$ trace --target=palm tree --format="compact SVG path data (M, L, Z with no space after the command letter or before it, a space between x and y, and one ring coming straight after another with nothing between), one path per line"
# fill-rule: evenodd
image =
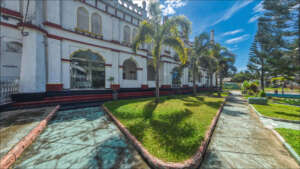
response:
M216 76L220 77L219 78L220 84L220 89L222 92L222 88L223 78L229 74L231 72L235 72L236 70L235 66L234 65L235 59L235 55L229 51L228 50L227 48L223 47L218 43L214 44L213 44L210 51L210 55L215 59L216 63ZM217 82L217 80L215 81ZM217 85L219 84L215 84Z
M160 101L159 100L159 71L161 50L163 45L169 46L175 50L179 57L182 64L185 64L187 60L187 48L185 48L184 43L181 39L188 39L188 35L190 32L190 23L185 16L174 16L169 19L164 21L164 24L162 24L162 14L159 3L151 3L149 7L150 16L150 20L145 20L140 24L136 38L134 40L132 47L135 53L140 45L144 43L149 43L153 45L152 54L154 61L154 66L156 70L156 102Z
M196 95L196 75L199 71L200 62L200 58L208 54L209 40L209 36L207 33L203 33L196 37L195 36L195 40L193 45L190 51L190 59L192 71L193 81L193 94Z

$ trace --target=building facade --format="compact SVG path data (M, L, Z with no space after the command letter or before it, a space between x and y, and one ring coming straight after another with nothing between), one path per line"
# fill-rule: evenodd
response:
M60 0L45 0L41 1L37 0L1 0L1 18L0 22L1 44L0 72L1 78L14 78L19 79L19 92L23 93L42 92L54 90L75 89L98 89L111 88L111 85L122 88L151 88L155 87L155 73L153 65L153 59L151 55L151 45L143 44L135 54L130 46L137 32L139 23L147 18L146 5L144 2L143 7L139 7L130 0L70 0L66 1ZM176 57L176 53L167 46L162 49L160 69L160 86L163 88L190 86L188 68L184 68L181 78L177 77L180 63ZM208 85L208 80L205 79L207 73L203 70L197 84L200 86Z

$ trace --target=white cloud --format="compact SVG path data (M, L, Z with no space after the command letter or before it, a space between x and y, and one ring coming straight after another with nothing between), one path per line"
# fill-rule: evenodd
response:
M174 9L174 8L169 5L165 8L163 8L163 12L162 10L164 16L168 15L172 15L176 13Z
M236 30L235 30L223 33L222 36L232 35L245 31L242 29L238 29Z
M265 11L264 10L263 5L263 1L260 2L260 3L253 8L253 13L257 13Z
M229 39L224 42L227 44L234 44L242 41L247 39L249 36L249 34L246 34L235 38Z
M252 0L241 0L243 1L239 1L235 2L233 6L225 12L226 13L215 22L212 24L215 25L223 21L225 21L232 17L237 11L246 6L252 2L254 1Z
M249 19L248 23L251 23L257 20L257 18L258 20L261 15L262 14L256 14L258 15L255 15Z
M186 1L184 0L167 0L164 2L165 3L159 6L162 8L163 14L164 16L168 15L172 15L176 13L175 10L177 8L178 8L182 7L186 5Z

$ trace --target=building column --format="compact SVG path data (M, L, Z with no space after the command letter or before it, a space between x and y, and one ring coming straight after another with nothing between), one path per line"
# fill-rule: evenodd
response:
M58 91L63 89L62 79L61 74L62 67L61 62L61 41L57 39L48 38L48 42L46 50L47 52L47 79L46 90L49 91Z
M41 92L45 92L46 80L46 72L45 45L45 33L39 30L33 29L26 27L25 27L23 32L27 32L27 36L23 36L23 45L21 62L20 85L20 92L24 93Z

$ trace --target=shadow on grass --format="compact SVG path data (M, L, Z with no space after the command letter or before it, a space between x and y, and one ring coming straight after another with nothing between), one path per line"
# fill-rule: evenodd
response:
M163 151L175 153L178 155L183 156L189 156L193 155L199 146L201 142L204 138L201 136L197 139L190 140L187 138L195 138L194 136L196 132L196 127L189 123L184 123L183 121L190 116L191 116L192 112L190 110L186 109L182 111L175 112L171 114L166 115L162 115L158 118L162 120L158 120L154 119L150 121L152 127L159 137L154 138L156 139L164 146L160 147L165 150ZM183 142L184 139L187 142Z
M279 112L277 111L273 113L277 114L287 116L300 118L300 114L296 115L298 114L294 114L283 112ZM300 112L300 110L297 111Z

